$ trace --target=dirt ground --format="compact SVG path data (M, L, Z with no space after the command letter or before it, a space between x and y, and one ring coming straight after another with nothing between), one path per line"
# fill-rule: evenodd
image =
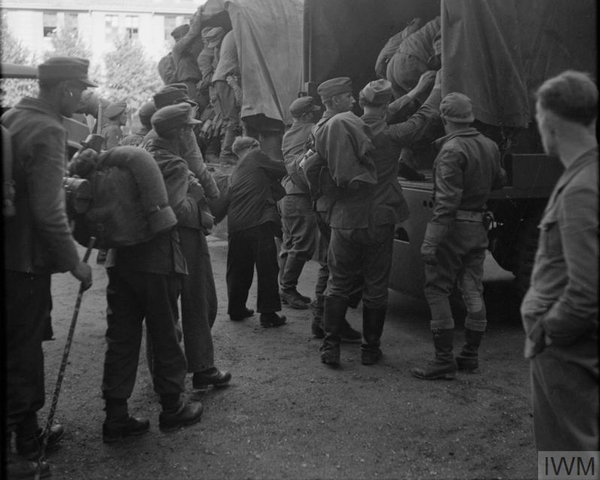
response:
M278 329L261 329L257 315L239 323L231 322L226 314L225 262L227 242L212 235L209 240L219 299L219 315L213 330L217 365L233 373L231 387L203 394L204 415L200 424L166 435L158 430L159 406L142 352L137 382L130 404L131 414L151 418L151 431L147 435L110 446L102 444L101 427L104 417L100 388L104 353L106 273L92 255L95 279L92 289L85 292L55 419L67 427L61 447L49 457L53 478L69 480L127 479L536 479L536 454L533 444L529 395L528 366L522 355L523 335L507 277L492 265L492 278L485 284L490 326L481 351L481 374L461 374L456 381L426 382L411 377L409 368L432 357L427 305L392 292L382 345L384 359L376 366L361 366L359 345L343 345L341 369L334 370L319 363L318 341L310 337L310 312L283 308L289 324ZM45 342L47 404L40 417L45 421L65 344L78 289L77 280L66 274L53 277L55 341ZM299 290L312 295L318 265L310 261L302 275ZM349 311L349 321L358 329L361 323L360 309ZM255 309L255 285L248 306ZM462 326L460 322L457 344L462 342Z

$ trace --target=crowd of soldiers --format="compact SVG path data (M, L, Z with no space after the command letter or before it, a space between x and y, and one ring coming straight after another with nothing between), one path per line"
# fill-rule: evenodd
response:
M472 127L474 120L472 101L462 93L450 93L442 98L439 50L433 49L423 63L402 51L387 58L387 76L399 69L403 74L371 81L360 90L358 101L365 114L358 118L352 111L356 101L351 78L339 77L321 82L317 91L325 112L310 95L299 97L288 107L294 120L282 139L283 162L270 157L240 118L241 80L234 34L219 27L201 29L197 21L174 29L175 46L159 67L165 86L138 111L141 129L124 138L122 131L128 109L126 101L107 103L85 90L96 86L87 78L88 61L61 57L48 60L39 67L40 98L25 98L1 119L12 135L18 162L15 171L17 217L7 224L6 253L8 348L8 433L10 475L21 478L50 472L46 462L36 462L44 434L50 450L65 432L58 424L45 433L38 423L37 413L44 404L43 325L51 308L50 274L69 270L88 289L92 283L91 268L78 258L63 203L66 134L57 117L81 113L94 116L106 150L124 145L144 148L158 164L178 226L142 244L108 250L103 261L108 271L106 351L102 387L106 414L102 435L106 444L148 432L150 420L130 415L128 404L135 382L144 323L146 327L154 386L162 407L158 424L164 432L192 425L201 420L202 405L184 395L186 374L191 373L193 390L227 387L233 375L216 367L211 330L217 315L217 297L206 236L214 224L210 204L221 197L227 212L228 245L227 270L228 316L237 323L255 315L246 302L257 269L257 310L263 328L283 327L282 305L312 312L311 334L322 340L319 361L330 367L339 367L341 343L360 343L362 365L374 365L381 360L395 225L408 219L409 210L397 177L403 153L437 129L445 132L436 141L437 155L434 165L434 207L421 250L426 272L425 295L431 310L430 324L435 352L433 361L411 370L415 377L428 380L454 379L458 370L478 371L478 352L487 324L482 282L487 239L486 201L492 189L502 187L504 179L497 145ZM560 315L545 329L539 324L539 307L527 308L528 334L536 335L529 354L536 359L536 431L547 450L592 450L599 433L588 421L595 397L587 389L577 413L568 413L566 396L556 405L548 401L547 371L559 361L544 363L551 345L561 345ZM553 86L540 91L539 117L556 121L546 134L547 143L557 129L588 131L597 114L597 90L587 76L567 77L588 95L583 99L564 98L589 113L583 122L569 110L564 112L544 96ZM457 284L467 307L464 346L454 355L454 321L448 298ZM313 258L320 262L313 300L296 289L305 264ZM553 275L551 266L534 271L534 293L529 296L528 306L543 299L542 276ZM585 159L574 161L597 169L597 145L585 134ZM597 240L587 238L594 228L592 211L585 215L585 245L576 247L597 253ZM356 308L362 300L362 333L354 329L346 319L347 307ZM218 162L228 172L225 187L219 187L206 161ZM439 17L421 29L433 47L439 28ZM576 380L586 386L597 372L597 362ZM86 154L67 165L71 175L81 171ZM221 123L221 134L202 136L207 124ZM546 235L555 235L550 227L564 217L550 215ZM598 282L579 270L587 289ZM595 310L597 329L597 298L595 306L586 304L585 317ZM590 321L579 329L589 338ZM576 150L573 146L565 163L568 168ZM538 415L553 416L557 428ZM549 296L561 297L558 284ZM586 197L580 199L589 210L591 201ZM590 349L585 361L595 358Z

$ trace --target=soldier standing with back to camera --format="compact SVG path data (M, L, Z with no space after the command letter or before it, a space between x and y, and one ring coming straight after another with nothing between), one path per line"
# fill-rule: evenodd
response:
M465 94L451 93L444 97L440 105L441 118L447 135L435 141L439 151L434 163L434 201L433 216L428 224L420 254L425 264L425 295L431 311L430 327L433 335L436 358L426 366L413 368L412 373L415 377L427 380L455 378L457 369L475 372L478 367L478 350L487 325L486 309L483 297L483 267L488 244L486 212L486 202L492 190L503 186L504 174L500 164L500 154L496 144L471 126L474 120L471 100ZM455 361L453 353L454 321L450 307L449 298L456 283L461 292L467 308L467 317L465 321L465 345Z
M13 174L16 190L15 201L16 213L14 217L5 219L5 272L6 384L7 388L5 455L8 478L34 478L38 464L32 461L39 458L42 439L37 413L45 404L44 363L42 340L46 318L51 306L51 274L70 271L86 290L92 285L91 267L80 260L70 229L65 209L65 198L63 186L67 157L67 133L62 124L62 115L70 117L77 108L82 93L87 87L96 87L87 77L89 62L80 58L54 57L39 66L39 98L24 98L13 108L3 115L2 124L11 133L14 163ZM49 431L48 448L54 447L63 435L64 428L55 424ZM42 461L40 472L42 477L49 475L49 465ZM16 435L17 455L11 452L11 436Z

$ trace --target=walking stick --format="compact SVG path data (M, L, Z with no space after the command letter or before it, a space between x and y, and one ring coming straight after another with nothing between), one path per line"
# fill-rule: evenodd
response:
M42 444L36 472L35 476L35 480L40 480L42 462L44 458L48 442L48 438L55 414L61 387L74 334L76 324L81 304L83 294L85 290L82 282L81 283L76 301L75 306L67 339L63 354L56 384L52 399L47 421L42 436ZM86 250L83 260L84 263L87 263L96 239L95 237L91 237Z

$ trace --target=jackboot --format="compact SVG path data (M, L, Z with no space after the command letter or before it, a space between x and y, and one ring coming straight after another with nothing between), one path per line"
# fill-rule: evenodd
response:
M324 312L323 323L325 334L322 345L320 348L321 356L321 362L328 365L337 366L340 364L340 342L341 340L340 333L347 309L347 301L338 297L325 296L324 303Z
M364 365L372 365L378 362L382 356L382 352L380 348L380 341L382 334L386 315L387 307L374 308L370 308L363 306L363 342L361 345L361 363Z
M456 358L458 369L471 373L475 373L478 369L478 352L484 332L480 331L475 331L467 328L465 331L465 343L460 353Z
M456 378L457 365L453 355L453 337L454 329L437 329L432 331L435 350L435 358L424 367L416 367L411 370L412 375L420 379L431 380L446 379L450 380Z

